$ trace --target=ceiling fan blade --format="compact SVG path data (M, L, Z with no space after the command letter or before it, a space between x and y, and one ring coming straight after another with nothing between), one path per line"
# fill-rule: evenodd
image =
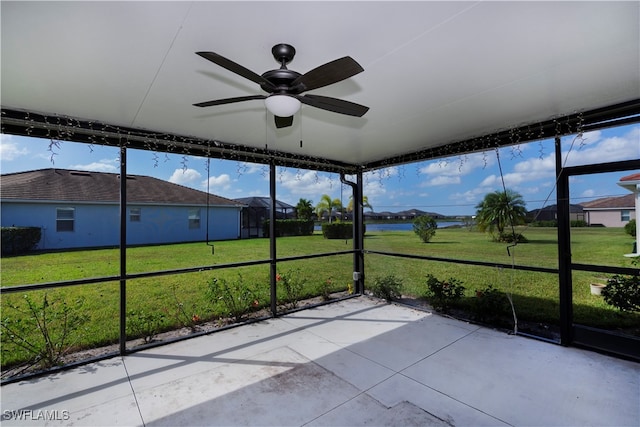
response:
M276 89L274 85L266 79L260 75L236 63L213 52L196 52L196 54L228 70L263 86L266 86L270 88Z
M302 75L292 82L291 87L299 86L300 90L299 93L319 88L338 82L356 75L364 70L357 62L347 55L346 57L335 60L320 66Z
M261 99L265 99L267 97L263 95L249 95L251 96L236 97L232 98L228 98L203 102L194 104L192 105L199 107L206 107L226 104L246 101L251 100Z
M293 116L287 117L274 116L276 128L281 128L288 127L292 126L294 117Z
M335 98L317 95L307 94L307 95L295 97L303 103L314 107L338 113L352 116L361 117L369 110L369 107L343 100Z

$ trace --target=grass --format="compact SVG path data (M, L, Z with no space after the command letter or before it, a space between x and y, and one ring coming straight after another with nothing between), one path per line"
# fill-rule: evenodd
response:
M466 290L462 305L470 305L476 291L491 286L512 294L519 319L555 325L559 322L557 275L492 267L482 267L366 254L365 259L366 282L392 274L403 281L403 294L422 296L426 289L426 274L432 274L441 279L453 277L463 282ZM225 317L229 312L220 299L207 295L208 283L214 277L234 282L241 274L244 285L252 289L259 306L269 306L269 264L130 280L127 284L127 309L162 315L159 329L167 330L184 325L186 316L196 316L203 321ZM369 232L365 238L365 249L370 250L490 262L557 268L556 229L527 228L524 233L530 242L511 249L512 258L507 254L506 245L490 242L486 234L462 229L440 229L430 243L424 243L412 232ZM119 271L118 249L92 250L44 253L2 259L2 287L114 275ZM269 239L244 240L215 242L215 253L203 243L127 248L127 272L134 273L214 265L269 258ZM115 282L30 292L31 298L41 298L45 291L69 301L84 298L83 309L90 319L73 339L77 348L89 348L117 342L118 337L119 283ZM624 329L640 335L640 315L636 313L621 313L590 293L588 284L596 280L598 273L574 272L574 313L576 323L610 329ZM631 238L620 229L603 228L597 229L572 229L573 262L630 267L630 260L621 255L631 250ZM329 282L332 291L344 291L352 281L352 254L278 263L278 272L293 272L305 282L300 298L318 295L320 286ZM352 241L323 239L319 233L312 236L277 238L278 257L350 250ZM29 357L26 353L3 341L2 352L2 367L26 361ZM2 317L16 316L10 304L21 304L22 294L4 294L2 298ZM278 299L283 302L287 297L279 286ZM34 329L28 339L39 339Z

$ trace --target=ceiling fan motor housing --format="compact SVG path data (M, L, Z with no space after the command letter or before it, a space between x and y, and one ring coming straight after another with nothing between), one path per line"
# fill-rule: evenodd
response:
M296 51L294 47L288 44L281 43L273 46L272 50L272 54L277 62L281 63L283 67L287 64L292 61L296 53Z
M287 69L285 65L293 60L296 52L294 47L288 44L281 43L273 46L272 53L275 60L281 64L281 68L279 69L268 71L262 74L262 77L272 83L276 88L276 90L266 84L261 84L261 88L267 92L277 94L298 94L302 92L302 88L291 87L291 83L301 76L300 73Z
M292 94L298 94L302 91L297 87L291 87L291 83L301 76L301 74L291 70L281 68L281 69L267 71L261 76L273 84L276 88L275 90L271 87L265 84L261 84L262 89L269 93Z

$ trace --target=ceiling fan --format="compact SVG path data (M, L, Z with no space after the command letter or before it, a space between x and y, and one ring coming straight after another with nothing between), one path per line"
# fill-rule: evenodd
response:
M293 115L299 110L301 103L318 108L336 113L359 117L363 116L369 109L365 106L336 98L302 93L336 83L356 75L365 70L354 60L348 56L329 62L303 74L287 69L286 64L292 61L296 52L293 46L286 44L277 44L272 49L272 53L276 61L282 65L279 69L268 71L260 75L214 52L195 52L200 56L232 72L259 84L262 89L270 95L253 95L215 100L197 103L192 105L199 107L206 107L259 99L264 99L267 109L274 114L276 128L282 128L291 126L293 122Z

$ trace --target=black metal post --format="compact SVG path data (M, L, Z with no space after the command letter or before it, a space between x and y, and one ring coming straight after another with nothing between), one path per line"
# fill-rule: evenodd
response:
M127 188L126 184L127 168L126 148L122 143L120 146L120 208L120 235L119 239L120 271L120 319L119 344L120 354L123 355L126 353L126 248L127 244L126 237L127 201Z
M560 318L561 344L566 346L571 344L573 340L572 334L573 330L572 274L571 263L570 224L569 193L569 175L563 170L562 163L561 138L556 136L555 141L556 173L557 183L556 197L557 205L558 239L558 269Z
M363 209L362 172L356 173L356 182L347 181L343 172L340 175L341 182L348 185L352 188L353 212L353 264L353 286L354 292L360 294L364 293L364 255L363 238L364 234L363 221Z
M358 196L358 203L354 207L354 227L356 227L356 232L354 235L354 269L358 274L357 281L354 285L354 292L364 294L364 235L363 192L363 175L360 170L356 175L356 189Z
M276 252L276 168L275 164L272 160L270 163L270 198L269 227L270 249L270 301L271 311L273 316L277 316L277 284L276 277L277 273Z

